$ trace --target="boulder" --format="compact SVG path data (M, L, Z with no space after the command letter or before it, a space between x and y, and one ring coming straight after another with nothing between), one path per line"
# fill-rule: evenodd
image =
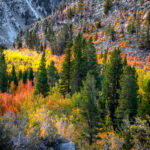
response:
M67 142L69 143L64 143L60 144L59 149L60 150L75 150L75 143L71 142Z

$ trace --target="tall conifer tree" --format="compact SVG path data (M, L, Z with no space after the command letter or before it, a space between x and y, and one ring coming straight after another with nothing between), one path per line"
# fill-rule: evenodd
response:
M18 80L16 75L15 66L13 64L11 74L11 83L13 81L16 86L18 86Z
M30 68L28 73L28 77L30 81L33 81L34 77L33 69L31 68Z
M55 86L55 83L58 82L59 77L57 69L55 66L55 64L53 60L48 67L47 69L48 81L50 83L51 87Z
M47 76L46 63L45 57L45 53L43 53L40 64L38 70L36 78L35 92L33 93L38 94L42 94L45 98L48 94L49 88Z
M118 105L118 101L119 97L118 91L120 88L120 77L122 73L122 67L123 69L121 54L121 50L119 49L115 49L112 53L110 59L110 60L106 65L104 69L104 77L102 85L102 89L103 103L104 106L103 106L105 114L105 115L109 115L107 114L110 113L110 117L112 121L113 122L115 118L115 112Z
M96 48L94 46L92 42L92 38L90 38L88 42L87 49L87 62L85 67L87 68L87 71L92 71L96 81L96 87L99 87L100 89L101 86L99 74L100 74L100 69L97 62Z
M0 54L0 91L2 92L6 92L7 91L8 83L8 77L7 70L7 66L5 62L5 57L3 53L1 51Z
M60 89L62 94L65 95L71 92L71 49L72 45L71 40L69 37L67 44L67 48L65 50L65 59L63 65L60 84Z
M133 121L135 116L136 116L137 112L137 108L138 98L137 100L138 93L137 95L138 89L137 80L135 68L133 68L130 66L126 66L121 77L120 81L120 85L121 89L120 88L119 93L120 97L118 103L118 107L116 111L117 122L119 126L123 123L123 118L124 120Z
M20 70L18 76L18 80L19 82L22 78L23 77L22 70Z
M100 126L100 121L98 108L96 104L97 99L95 98L97 97L96 82L94 78L94 76L90 71L87 75L86 81L83 82L83 88L81 89L81 93L80 110L78 116L77 115L74 119L75 126L79 131L80 137L86 139L90 146L93 142L95 142L97 133Z
M72 93L80 91L80 88L82 84L83 75L84 69L83 64L84 60L83 62L82 43L83 45L82 40L82 35L83 34L79 33L75 40L75 43L73 48L73 52L74 58L72 64Z

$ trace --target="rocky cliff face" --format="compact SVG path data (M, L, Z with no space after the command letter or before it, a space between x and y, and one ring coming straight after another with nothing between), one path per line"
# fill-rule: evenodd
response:
M17 34L20 29L23 29L34 22L36 22L38 18L42 18L50 14L57 9L61 0L19 0L0 0L0 44L5 44L7 45L12 44L12 43L15 38Z
M95 46L98 49L97 53L103 53L107 49L113 50L116 47L120 47L124 53L142 57L143 58L147 58L144 56L150 56L149 47L146 51L146 48L139 48L139 41L140 35L137 36L136 30L133 34L129 33L128 28L132 22L135 30L136 24L136 20L138 13L140 18L139 25L140 23L140 31L142 34L142 28L144 28L144 22L150 8L150 0L145 0L142 5L140 0L121 0L117 1L117 0L112 1L112 6L107 15L104 12L104 0L94 0L96 1L88 0L84 0L82 13L79 13L78 9L76 9L78 6L77 0L74 0L69 3L63 11L58 11L52 15L51 15L44 19L31 25L28 29L33 32L35 29L40 38L41 42L47 41L46 36L43 32L43 29L45 25L45 21L46 21L53 26L53 29L57 36L56 37L57 41L57 45L61 40L59 39L62 28L67 24L72 24L73 30L73 35L76 35L79 31L83 32L85 37L88 38L93 37ZM109 25L113 26L115 33L115 40L113 41L110 36L107 32ZM99 17L101 21L101 27L97 29L96 25L99 21ZM26 30L21 38L24 43L25 40ZM70 15L70 10L75 13ZM52 42L47 46L52 45Z

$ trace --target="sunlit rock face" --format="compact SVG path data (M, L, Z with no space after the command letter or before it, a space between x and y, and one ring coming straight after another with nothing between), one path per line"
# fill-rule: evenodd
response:
M12 44L16 36L20 29L23 29L34 22L36 22L38 18L42 18L50 14L57 9L61 0L0 0L0 44L5 44L7 45Z

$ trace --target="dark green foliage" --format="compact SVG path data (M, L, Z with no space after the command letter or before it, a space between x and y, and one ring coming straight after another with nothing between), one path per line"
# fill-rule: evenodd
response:
M28 72L29 72L28 75L29 80L32 81L33 81L34 77L33 69L31 67Z
M146 17L146 24L149 24L150 26L150 10L149 10Z
M11 80L9 81L14 82L15 85L18 86L18 80L16 75L15 66L13 64L11 74Z
M28 70L24 71L23 76L23 84L26 84L27 83L28 75L28 71L26 71Z
M68 16L69 20L70 19L74 16L74 12L73 9L69 9Z
M40 17L36 20L41 21L41 18Z
M95 41L97 41L98 37L97 31L94 38Z
M113 26L110 24L109 24L107 28L107 32L106 30L107 35L109 35L110 36L112 41L115 41L115 33L116 33Z
M40 45L40 41L37 35L37 32L35 28L33 31L31 31L27 30L26 33L25 41L28 47L32 48L36 48L36 50L39 50Z
M107 60L108 49L105 49L103 62L104 66L106 64Z
M49 24L48 23L47 19L44 19L43 27L43 31L46 36L47 33L47 29Z
M18 81L20 81L23 77L22 71L20 69L18 76Z
M78 14L79 12L81 16L82 15L83 9L83 0L79 0L78 3Z
M65 58L62 69L61 78L60 85L60 89L62 94L65 95L71 92L71 49L72 45L71 40L69 37L67 44L67 48L65 50Z
M100 74L100 70L99 66L97 62L96 49L94 46L94 44L92 42L92 38L90 38L87 44L87 51L86 49L87 56L87 61L86 61L87 63L85 64L85 68L87 68L87 72L90 71L92 71L96 81L96 87L100 87L99 88L101 87L100 83L100 79L99 74Z
M38 94L42 94L45 98L48 94L49 88L47 76L46 63L45 57L45 53L43 53L39 67L37 73L36 79L35 92L33 93Z
M19 41L18 46L18 48L22 48L22 41Z
M140 14L138 13L136 17L135 24L136 31L137 35L137 37L140 29Z
M4 44L0 44L0 53L1 51L2 50L7 49L7 46Z
M46 38L50 43L54 41L55 39L56 41L56 38L53 30L53 26L51 25L49 25L46 30L48 31L44 34L46 34Z
M80 137L87 141L90 144L88 145L92 145L93 142L95 142L97 133L98 133L98 127L100 127L100 120L99 115L98 108L96 104L97 91L96 88L96 82L94 78L94 76L89 73L87 75L86 81L83 82L83 88L81 89L81 93L80 110L79 115L75 118L74 122L76 126L79 131Z
M123 63L123 67L126 67L127 65L127 57L125 57Z
M43 51L43 45L41 43L40 50L42 53Z
M137 100L138 93L137 95L138 89L137 80L135 68L133 68L130 66L126 66L124 69L123 73L120 80L120 85L121 89L119 91L120 99L119 97L118 106L116 112L116 116L118 125L120 126L123 122L123 120L133 121L137 113L137 109L138 99Z
M101 19L102 18L98 17L98 21L96 25L96 26L98 29L101 28Z
M150 48L150 11L149 11L146 18L146 22L145 25L139 34L139 42L138 40L139 44L139 48L149 50Z
M98 71L97 70L97 64L98 66L97 61L96 50L92 42L92 38L90 38L87 44L88 44L87 47L86 54L87 52L87 66L88 70Z
M140 0L140 4L143 5L144 1L145 0Z
M125 129L124 131L123 138L124 136L124 141L123 148L121 149L126 150L131 150L133 147L133 145L131 141L131 134L129 130L130 129Z
M55 66L55 64L53 60L49 66L48 66L47 70L48 82L50 83L51 87L55 86L55 83L58 82L59 77L57 69Z
M25 42L27 46L29 46L31 42L30 35L30 33L28 29L26 31Z
M53 54L61 55L64 51L64 50L66 47L67 42L66 42L68 39L70 35L72 38L72 25L70 24L64 24L59 33L59 35L60 36L56 37L53 30L53 28L51 25L48 29L48 31L46 35L46 38L50 43Z
M145 49L149 50L150 44L150 36L149 27L147 28L143 28L140 33L139 36L139 42L138 40L139 44L139 48L141 49Z
M134 22L129 22L128 26L127 27L128 32L131 34L135 33L135 31L136 31Z
M16 41L16 42L18 46L18 48L22 48L22 37L23 31L21 29L17 36Z
M1 51L0 54L0 91L2 92L6 92L7 91L8 83L8 77L7 70L7 66L5 62L5 57L3 53Z
M79 33L75 40L75 43L73 48L73 52L74 58L72 62L72 93L77 92L81 91L80 90L80 88L82 84L82 79L84 78L83 73L85 76L85 67L84 67L85 65L83 59L84 61L83 56L83 52L82 45L83 47L82 39L82 35L83 34Z
M12 143L10 137L10 133L6 130L4 125L0 124L0 149L3 150L12 150L13 148L12 147Z
M104 78L102 84L102 95L103 99L102 101L102 105L101 107L105 110L103 110L105 115L104 116L108 115L110 112L110 117L113 122L115 118L115 117L114 113L118 105L118 101L119 97L118 91L120 88L120 77L122 73L122 66L123 68L122 62L121 53L120 49L115 49L112 53L110 59L110 61L105 65L104 72L103 71Z
M104 0L104 13L107 15L112 6L112 0Z
M73 57L74 59L72 61L72 93L80 91L80 87L82 86L82 80L84 80L86 76L88 71L94 72L93 73L93 74L96 80L96 88L97 86L100 90L100 86L101 88L99 73L100 75L100 66L98 66L97 61L96 50L92 42L92 37L87 43L86 39L84 39L81 33L79 33L75 40L75 43L73 49Z

